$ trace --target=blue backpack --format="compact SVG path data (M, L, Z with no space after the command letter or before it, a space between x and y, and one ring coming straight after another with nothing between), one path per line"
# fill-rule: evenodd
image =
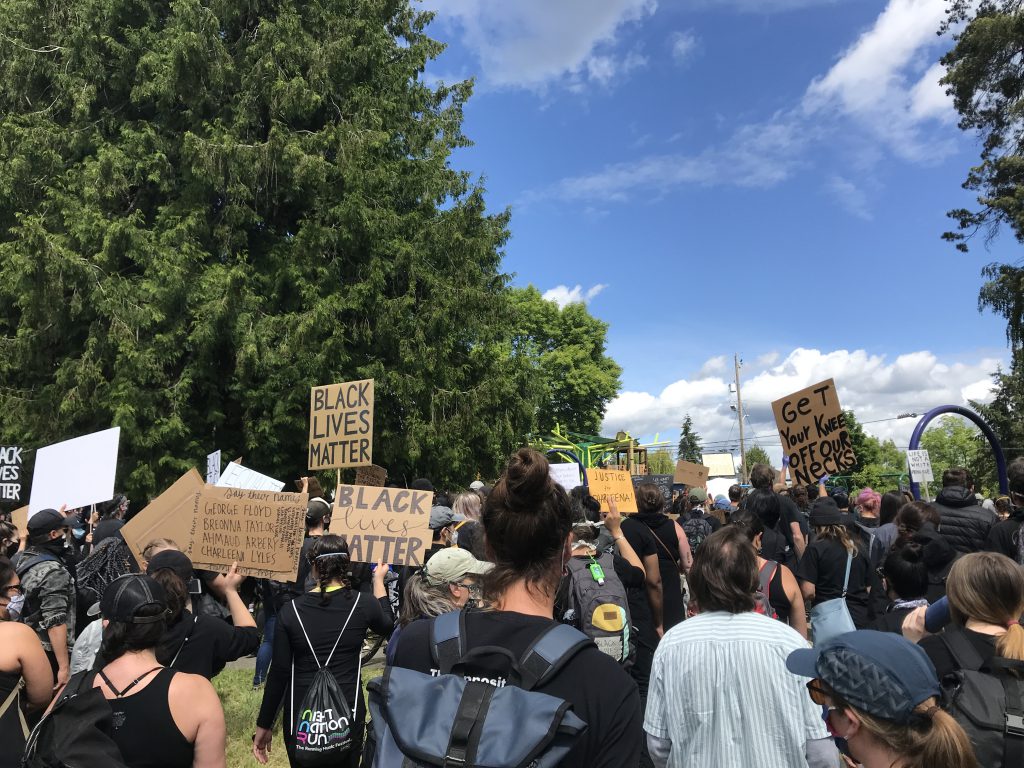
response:
M570 702L533 690L551 679L579 650L595 645L586 635L567 625L555 624L540 635L518 660L502 647L486 646L466 651L464 611L441 614L431 623L431 651L439 677L400 667L387 667L383 676L368 682L369 708L372 719L363 765L378 768L422 768L438 766L505 768L550 768L559 764L588 727L573 711ZM477 657L505 655L511 663L510 684L503 687L464 677L459 670Z

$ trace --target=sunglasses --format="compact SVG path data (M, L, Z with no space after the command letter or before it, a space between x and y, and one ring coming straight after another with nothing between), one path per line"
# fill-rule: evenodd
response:
M814 704L831 708L832 702L830 694L823 688L820 679L812 679L805 685Z

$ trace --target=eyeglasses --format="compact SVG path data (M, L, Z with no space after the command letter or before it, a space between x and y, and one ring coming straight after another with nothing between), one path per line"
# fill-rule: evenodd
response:
M472 594L478 594L480 590L480 585L472 582L468 583L460 581L455 582L451 582L452 585L460 587L467 590Z
M832 709L832 701L829 693L822 687L820 679L812 679L805 685L813 702L821 706L825 706Z

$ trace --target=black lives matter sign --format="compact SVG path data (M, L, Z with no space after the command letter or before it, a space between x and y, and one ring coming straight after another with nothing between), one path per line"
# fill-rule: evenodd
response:
M309 446L308 469L315 470L368 466L372 464L374 392L374 379L314 387L311 391Z
M22 448L13 446L0 446L0 501L21 502L22 472Z
M849 471L855 466L856 460L844 414L840 405L834 381L829 379L773 402L772 406L784 453L788 457L791 477L795 485L807 485L817 483L824 475L839 475Z

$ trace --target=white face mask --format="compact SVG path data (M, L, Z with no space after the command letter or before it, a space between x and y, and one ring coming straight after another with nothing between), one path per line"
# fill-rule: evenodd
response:
M6 607L10 621L17 621L20 619L24 605L25 598L24 594L17 594L11 598Z

